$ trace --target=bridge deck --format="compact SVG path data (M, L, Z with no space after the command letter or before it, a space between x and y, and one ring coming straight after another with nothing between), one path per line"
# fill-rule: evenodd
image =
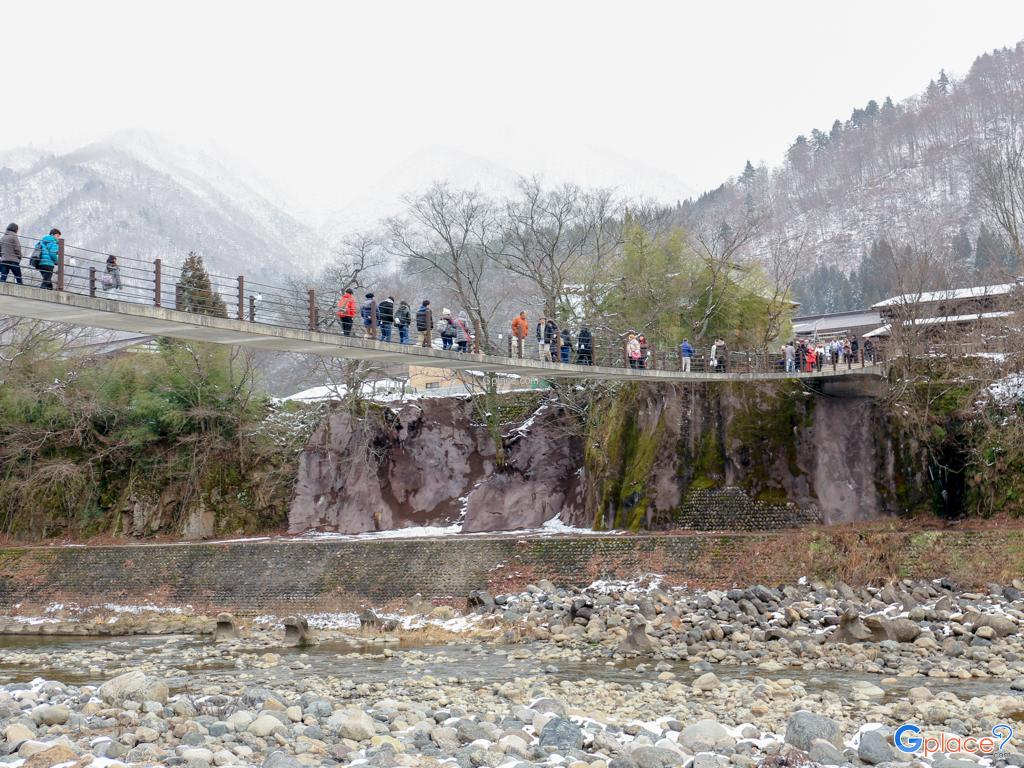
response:
M202 315L122 301L0 282L0 314L4 314L98 328L269 350L461 370L489 371L545 378L582 378L598 380L660 382L709 382L798 379L805 380L832 380L854 376L884 376L885 363L870 363L836 371L788 373L782 372L684 372L665 370L645 370L555 363L538 360L471 353L462 353L346 337L340 335Z

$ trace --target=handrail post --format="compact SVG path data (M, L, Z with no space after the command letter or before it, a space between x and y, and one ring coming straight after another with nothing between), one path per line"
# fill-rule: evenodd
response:
M96 297L96 267L90 267L89 272L89 297Z
M316 314L315 293L315 289L308 289L308 328L311 332L316 330Z
M57 291L64 291L65 273L65 242L63 237L57 239L58 247L57 276Z
M154 290L154 306L159 308L161 305L161 294L162 290L161 279L161 259L157 258L154 262L155 275Z
M245 305L244 292L244 276L239 275L237 279L238 300L237 305L237 320L244 320L244 309Z
M250 294L249 299L249 322L255 322L255 296Z

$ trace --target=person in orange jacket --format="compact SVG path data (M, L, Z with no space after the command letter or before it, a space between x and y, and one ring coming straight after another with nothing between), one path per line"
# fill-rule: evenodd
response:
M518 358L523 358L524 341L528 338L529 332L529 323L527 318L527 314L524 309L512 320L512 334L517 343Z
M340 319L343 336L352 336L353 319L357 312L356 302L351 288L346 288L338 301L336 315Z

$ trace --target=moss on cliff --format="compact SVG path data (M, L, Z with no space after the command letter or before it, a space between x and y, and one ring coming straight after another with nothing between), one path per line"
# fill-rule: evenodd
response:
M606 407L597 409L589 427L586 444L585 463L588 476L595 479L591 487L596 490L591 498L595 511L595 528L602 529L608 527L638 530L646 526L651 500L650 480L656 456L664 436L665 426L661 417L652 428L641 428L637 416L644 398L638 385L633 384L622 387Z

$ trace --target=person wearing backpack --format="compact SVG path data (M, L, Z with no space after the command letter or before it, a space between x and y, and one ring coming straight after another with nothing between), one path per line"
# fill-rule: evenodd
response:
M336 315L340 321L343 335L349 338L352 334L353 320L357 312L356 302L351 288L346 288L337 303Z
M54 269L58 265L60 248L57 238L61 237L62 233L58 228L52 228L48 235L41 239L38 245L39 253L37 269L41 276L40 288L47 290L53 290L54 286L52 281Z
M14 277L16 284L23 285L23 279L20 264L22 257L21 243L17 234L19 228L17 224L12 222L8 226L0 242L0 282L6 283L9 271Z
M379 313L378 306L373 293L367 293L365 296L365 301L362 306L360 312L367 339L374 340L377 338L377 331L379 323Z
M391 342L392 331L394 323L394 317L395 307L393 297L389 296L378 304L378 316L381 340L385 342Z
M118 290L122 289L122 284L120 276L120 269L115 255L110 254L106 261L105 273L101 277L101 286L104 291L113 289Z
M420 334L421 346L429 349L432 345L432 330L434 326L432 316L432 312L429 300L423 300L416 314L416 326L417 330Z
M409 330L411 323L411 310L407 301L402 300L395 314L395 324L398 329L399 335L399 343L405 345L409 345Z
M442 350L449 350L453 347L453 342L457 335L456 327L451 317L451 311L447 308L443 308L442 315L440 335L442 340Z

